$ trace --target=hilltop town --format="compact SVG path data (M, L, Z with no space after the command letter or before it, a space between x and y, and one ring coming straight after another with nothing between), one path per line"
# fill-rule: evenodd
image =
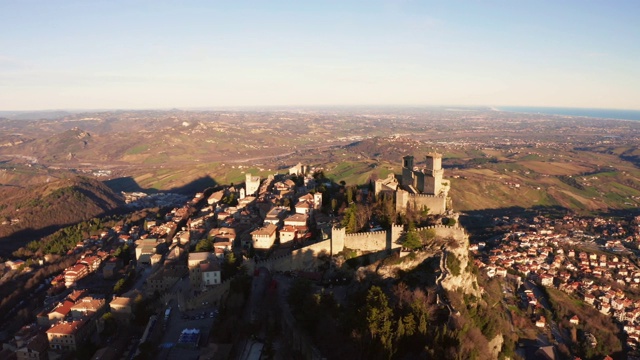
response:
M422 268L435 299L428 302L439 319L473 319L469 309L482 310L495 287L511 323L520 326L519 337L535 339L537 333L546 336L516 349L504 333L485 333L489 353L496 356L507 351L523 357L531 350L561 354L613 354L638 347L640 310L635 307L640 281L640 271L633 254L640 237L636 219L628 221L566 215L555 219L544 214L526 218L504 216L493 219L494 226L505 229L502 235L470 244L448 197L450 182L444 179L439 154L427 154L424 165L416 166L411 155L402 160L402 172L355 188L335 183L315 168L298 163L283 173L262 178L246 172L244 183L205 189L189 199L170 194L149 196L143 193L124 193L124 198L131 208L143 208L134 215L89 223L90 230L73 243L72 234L27 245L21 252L28 258L8 261L2 266L4 283L25 274L36 275L24 292L4 299L1 305L10 308L6 315L4 350L5 357L56 358L67 356L111 358L172 358L186 356L238 356L251 359L254 354L300 354L314 359L327 350L310 338L295 345L281 335L306 332L296 324L301 314L296 304L285 301L304 279L319 288L331 286L334 300L347 306L350 300L342 292L373 276L389 277L396 269L431 263L431 268ZM286 313L282 332L269 340L264 339L274 306ZM252 336L226 333L241 330L230 319L257 325ZM615 323L625 327L626 343L621 344ZM46 269L67 264L56 274ZM434 322L432 332L445 327ZM585 305L571 305L571 297ZM495 318L495 327L507 320ZM604 318L594 317L589 307ZM458 299L456 293L462 293L467 300Z
M29 260L8 260L3 267L3 280L31 273L42 280L25 288L26 292L4 299L2 305L10 309L3 320L19 318L25 325L18 328L19 322L5 323L4 355L18 357L55 358L92 352L108 358L131 358L153 354L172 357L181 352L198 354L212 336L219 312L228 310L230 297L237 291L249 291L251 299L240 310L253 321L258 307L252 298L263 295L255 292L264 270L273 276L294 271L300 276L324 282L337 278L336 271L321 270L329 257L349 252L397 254L403 249L402 226L392 225L390 230L383 230L380 224L366 224L371 231L351 234L354 230L338 209L338 201L353 204L356 189L337 185L308 166L298 164L283 174L270 176L265 179L246 173L245 184L206 189L181 205L165 211L153 210L138 216L120 219L107 228L94 225L89 237L76 242L67 241L57 247L48 243L30 243L23 251ZM49 263L60 263L61 259L68 264L59 274L45 278L39 276ZM144 194L124 194L130 205L147 200ZM235 289L241 283L254 273L253 292L246 288ZM147 344L172 343L175 347L162 350L150 349ZM154 198L152 203L178 201L179 196ZM359 189L357 195L367 194L367 189ZM264 342L255 341L255 345L265 346ZM145 330L138 334L136 325ZM61 255L46 254L54 250Z
M41 239L21 244L1 266L2 324L3 355L19 358L168 358L187 357L255 358L434 357L473 353L476 358L528 358L537 354L589 358L635 354L640 333L635 302L640 272L635 260L638 238L637 219L622 212L618 216L577 214L557 203L595 210L613 201L622 209L632 208L638 199L633 166L624 161L605 168L586 159L589 153L599 162L620 158L635 161L627 149L634 135L603 137L599 122L584 130L584 150L572 145L574 154L584 151L584 158L564 157L560 140L533 140L519 134L548 126L542 121L499 139L481 131L461 142L448 142L449 134L439 135L447 156L433 151L434 143L399 135L372 138L358 137L340 140L347 144L321 150L328 157L308 165L300 149L254 165L233 160L212 165L230 181L225 185L209 179L180 188L180 193L149 191L116 178L124 165L106 171L102 165L72 170L102 180L112 188L121 190L122 211L70 225ZM28 203L45 210L54 202L47 197L20 202L1 226L5 230L25 225ZM156 174L147 173L135 178L135 183L157 178L162 185L179 178L168 157ZM382 310L389 312L382 329L350 318L356 312L360 318ZM44 189L45 193L87 201L86 190ZM211 130L191 123L179 125L179 132L196 137ZM51 174L52 159L29 165L29 171ZM91 146L93 139L77 128L72 135ZM530 208L504 207L507 196L511 204L538 204ZM4 173L13 177L21 168L13 163ZM361 119L370 125L379 122L379 114ZM488 124L485 117L468 120L475 125ZM593 148L585 149L593 137L601 140ZM137 171L149 171L147 166L136 165ZM344 344L338 348L329 345L338 341ZM90 121L70 118L71 123Z

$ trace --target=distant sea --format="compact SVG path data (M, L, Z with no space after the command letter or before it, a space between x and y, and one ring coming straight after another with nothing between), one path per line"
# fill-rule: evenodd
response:
M640 121L640 110L629 110L607 109L572 108L544 107L518 107L503 106L494 108L500 111L523 113L571 116L611 119L632 120L636 120Z

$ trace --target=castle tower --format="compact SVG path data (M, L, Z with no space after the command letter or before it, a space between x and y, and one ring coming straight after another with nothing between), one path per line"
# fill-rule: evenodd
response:
M414 186L414 176L413 172L414 162L414 156L403 156L402 177L402 186L406 187L410 186Z
M429 170L441 170L442 168L441 161L442 163L442 155L437 153L428 153L425 160L426 164L426 169Z
M345 239L346 231L344 227L337 227L333 226L331 232L331 236L330 243L331 249L330 253L332 256L344 250L345 243Z
M429 153L426 157L426 167L424 173L425 173L424 184L422 189L423 193L430 194L438 195L442 189L442 185L443 171L441 163L442 161L442 155L437 153Z
M397 225L393 224L390 231L387 231L387 241L386 248L387 250L391 250L391 249L399 246L399 241L402 234L404 230L402 225Z
M246 190L245 195L249 196L251 195L252 196L256 194L260 186L260 177L258 176L253 176L249 173L248 173L244 176L246 176L245 181L245 186Z

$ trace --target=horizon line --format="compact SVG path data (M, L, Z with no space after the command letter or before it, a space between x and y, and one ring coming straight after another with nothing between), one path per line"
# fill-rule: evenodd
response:
M74 113L85 112L137 111L209 111L254 109L285 108L298 109L361 108L438 108L485 108L491 111L509 112L499 108L529 108L552 109L599 110L624 111L640 111L640 109L624 108L590 107L535 105L465 105L443 104L437 105L433 104L429 105L425 104L420 105L404 104L349 104L285 105L280 104L278 105L227 105L209 106L188 106L182 107L178 106L162 107L100 108L50 108L26 110L17 110L19 109L6 110L0 109L0 113L61 112L70 112Z

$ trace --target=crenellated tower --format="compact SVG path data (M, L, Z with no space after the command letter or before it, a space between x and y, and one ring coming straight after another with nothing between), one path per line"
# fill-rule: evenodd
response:
M424 180L424 184L422 188L422 193L427 194L437 195L441 193L442 187L442 180L444 171L442 168L442 155L437 153L429 153L426 157L426 166L424 170L425 177Z

